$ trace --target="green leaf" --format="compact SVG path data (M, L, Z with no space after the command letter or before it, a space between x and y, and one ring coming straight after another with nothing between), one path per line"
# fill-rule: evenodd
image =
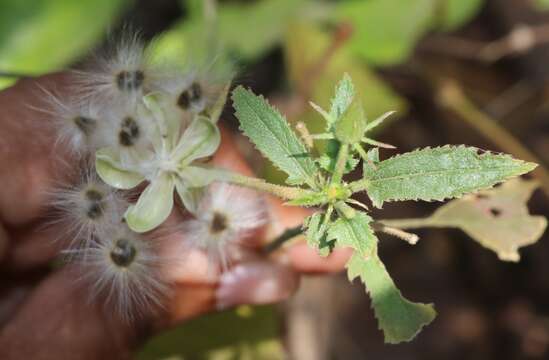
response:
M363 281L372 300L372 304L378 323L380 329L384 332L385 342L393 344L412 340L421 330L425 326L432 322L436 316L436 312L432 304L415 303L410 301L403 297L397 288L377 254L377 249L368 258L362 257L356 252L351 258L346 265L350 282L358 277Z
M323 169L331 173L335 170L336 159L337 155L337 150L335 154L327 152L316 159L317 164ZM346 174L354 170L358 164L360 160L354 157L350 156L347 160L345 169L343 174Z
M534 181L528 181L517 178L509 181L496 188L481 192L477 195L470 195L450 202L437 209L433 215L425 220L429 226L444 227L456 227L461 229L482 245L496 253L501 260L508 261L519 261L520 257L517 249L537 242L544 232L547 226L547 219L542 216L531 216L528 211L527 202L533 191L540 185Z
M156 47L156 56L169 59L184 66L184 62L190 58L197 64L210 63L212 55L219 55L219 49L223 50L222 56L229 54L239 60L252 61L277 45L283 38L289 23L300 16L305 0L263 0L248 3L228 2L220 2L217 7L217 20L213 23L204 17L202 10L196 11L198 6L194 6L190 16L185 18L159 37ZM215 40L213 45L211 39Z
M352 219L340 218L328 229L328 239L336 241L336 246L352 247L355 252L347 264L348 276L351 281L359 276L364 283L371 298L375 314L379 324L379 328L384 332L385 341L389 343L397 343L410 340L420 331L422 327L430 323L437 316L432 305L411 302L402 297L377 254L377 239L370 225L372 219L363 212L358 212Z
M352 103L355 96L355 90L351 78L348 73L344 73L343 77L337 85L335 91L335 95L331 102L331 106L330 110L329 117L334 123L328 124L327 128L328 132L337 120L346 112L348 108Z
M33 75L38 75L60 69L77 59L97 43L126 4L127 0L37 0L33 1L3 0L0 4L0 71L15 72Z
M436 15L439 27L446 31L451 31L456 29L470 21L480 10L484 4L484 0L441 0L439 3L439 8Z
M326 256L330 254L334 244L333 240L328 241L327 236L327 226L323 225L326 213L322 212L317 212L312 215L308 217L304 220L303 226L306 230L305 233L308 245L318 250L321 256Z
M430 201L458 197L466 193L488 188L509 178L527 173L535 168L536 164L514 159L510 155L481 152L477 148L461 146L445 146L443 147L422 149L392 157L377 164L377 170L365 167L365 180L368 194L375 206L380 208L385 201L408 200L423 200Z
M310 93L310 97L313 102L322 106L326 106L332 102L339 103L334 97L334 83L341 83L342 76L348 72L355 90L355 99L360 99L367 118L374 119L390 110L405 112L406 105L404 99L400 97L358 56L347 46L343 46L331 55L329 63L323 62L333 43L333 34L312 23L306 22L294 23L288 30L286 42L284 50L288 75L292 88L301 93ZM311 108L305 113L299 115L299 120L305 122L309 130L313 133L324 132L326 122L320 120L318 113ZM315 68L315 75L312 80L310 75ZM316 146L323 146L322 142L316 142ZM320 63L325 65L321 68L317 67ZM302 44L307 44L306 48Z
M128 225L133 231L140 233L152 230L164 222L171 212L173 206L173 202L175 183L173 176L166 173L162 173L150 183L140 196L136 204L129 206L125 214L125 218Z
M145 180L141 174L127 170L122 169L117 155L115 151L109 148L102 148L97 151L95 163L96 171L101 179L106 183L118 189L131 189L133 188Z
M549 9L549 0L534 0L534 3L538 9L542 10L546 10Z
M353 51L372 63L377 64L394 64L404 61L410 54L419 38L431 28L434 8L438 0L370 0L368 1L348 1L340 2L334 14L337 20L350 23L354 31L349 41Z
M348 219L341 217L336 220L328 229L328 238L331 240L335 240L338 247L349 247L355 250L360 256L367 257L371 256L377 240L370 226L372 219L363 212L358 212L352 219Z
M318 170L303 144L292 130L284 117L261 96L258 96L240 86L233 91L232 98L237 117L240 122L240 127L261 152L265 156L278 167L289 175L287 182L293 184L307 184L311 187L315 187L314 176Z
M338 120L335 125L335 136L340 142L350 144L356 144L360 143L364 135L367 125L366 118L363 111L362 104L359 99L355 99Z

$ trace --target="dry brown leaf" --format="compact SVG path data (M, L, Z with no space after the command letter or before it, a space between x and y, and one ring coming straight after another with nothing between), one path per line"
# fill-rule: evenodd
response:
M475 240L485 247L495 252L501 260L517 262L520 258L518 248L537 242L544 232L547 226L547 219L542 216L533 216L528 213L527 202L533 192L539 185L536 181L515 178L494 189L483 191L454 200L439 208L427 221L430 225L439 227L443 226L460 228Z

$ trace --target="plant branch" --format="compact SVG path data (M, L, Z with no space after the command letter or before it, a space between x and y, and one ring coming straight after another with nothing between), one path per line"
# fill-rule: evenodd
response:
M508 33L502 37L490 42L481 42L450 36L444 36L434 37L428 41L423 46L427 49L448 53L450 55L465 59L470 59L488 63L492 63L511 55L525 53L539 46L549 43L549 24L531 25L526 25L522 24L516 26Z
M273 252L279 248L288 241L303 233L303 229L301 225L295 227L287 229L279 236L265 246L261 251L265 254L269 254Z
M384 227L387 228L387 227L401 229L414 229L419 228L432 227L436 228L445 227L445 225L432 220L431 218L409 218L405 219L381 219L376 221L374 226Z
M349 144L341 143L340 146L334 172L331 179L331 184L338 184L341 182L347 161L348 157Z
M372 224L374 230L377 231L383 232L390 235L397 237L407 242L411 245L415 245L419 239L419 238L416 234L410 233L396 227L389 226L385 223L377 221Z
M285 200L293 200L307 195L310 191L302 188L277 185L269 183L264 180L235 173L229 173L227 177L222 180L235 184L257 190L269 193Z

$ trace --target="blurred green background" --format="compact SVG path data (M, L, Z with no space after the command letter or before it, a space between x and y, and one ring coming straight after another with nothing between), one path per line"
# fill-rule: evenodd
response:
M155 55L177 63L229 67L236 73L235 83L242 83L267 96L291 121L304 120L313 131L322 125L306 102L327 104L336 82L345 71L351 75L370 119L395 109L399 114L378 136L405 151L416 147L452 143L465 143L497 151L504 151L542 164L536 175L542 186L529 203L533 213L548 214L549 177L544 169L549 160L549 65L549 1L543 0L315 0L0 0L0 89L12 85L19 77L36 76L78 65L97 49L129 28L139 31L145 39L154 41ZM348 285L342 275L329 278L306 277L297 296L281 306L245 307L191 321L150 341L139 354L138 359L297 359L301 360L385 358L390 359L516 359L549 357L549 285L545 276L549 271L547 240L524 251L521 265L502 263L457 230L420 231L422 242L412 249L389 240L381 251L402 290L413 299L434 300L441 316L410 345L384 346L361 286ZM388 205L380 217L426 217L436 206L432 204L408 204L399 206ZM274 182L282 175L261 160L242 138L242 148L255 169ZM224 118L226 126L237 132L232 110L227 106Z

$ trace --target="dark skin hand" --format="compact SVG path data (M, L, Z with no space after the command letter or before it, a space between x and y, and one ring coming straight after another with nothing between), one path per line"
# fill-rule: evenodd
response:
M175 263L166 268L165 275L173 284L174 292L166 301L165 309L146 317L140 317L128 324L97 302L89 304L85 289L76 285L69 265L53 271L49 265L59 252L59 242L52 241L65 229L42 225L48 217L48 191L61 182L76 168L74 160L55 144L55 136L45 113L38 110L45 107L39 87L62 92L66 91L67 75L58 74L35 79L27 79L0 93L0 279L0 359L118 359L131 358L134 351L149 337L170 327L207 312L217 311L243 304L263 304L284 300L297 290L300 274L340 272L348 258L349 250L338 250L325 259L318 256L302 242L285 247L269 257L259 254L259 245L288 227L299 225L307 214L304 209L283 207L280 201L269 198L270 222L252 239L257 246L232 262L231 268L224 274L213 271L206 254L194 250L185 260L185 265ZM214 163L250 175L251 170L238 153L229 133L222 130L222 144L213 159ZM182 220L182 211L175 209L167 223L176 224ZM168 236L175 241L184 240L185 233L175 233ZM259 288L268 281L270 287Z

